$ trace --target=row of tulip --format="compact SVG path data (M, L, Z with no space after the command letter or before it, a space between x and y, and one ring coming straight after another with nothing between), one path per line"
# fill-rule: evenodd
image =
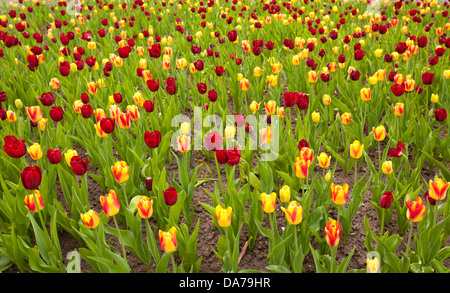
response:
M96 272L130 272L126 251L133 253L149 271L167 272L170 260L172 272L200 272L202 258L197 256L198 221L194 223L194 192L203 183L214 182L214 192L204 191L212 201L199 203L211 216L221 235L214 250L224 272L239 272L240 234L245 224L250 250L261 236L269 239L267 270L275 272L302 272L304 258L311 253L318 272L346 272L354 251L340 264L336 259L337 247L349 238L357 210L372 191L370 201L380 220L380 234L376 233L365 218L365 249L378 252L381 258L367 260L369 271L398 272L447 272L443 262L448 258L449 208L446 197L450 179L449 126L447 81L450 77L446 55L450 45L448 3L421 2L319 1L187 1L115 3L99 0L89 3L17 0L1 18L0 46L2 91L0 95L1 137L3 141L0 210L2 232L0 242L3 270L15 264L20 271L66 272L58 237L59 228L71 234L81 245L79 253ZM102 211L95 211L89 199L88 176L102 188L104 195L99 198ZM398 235L384 229L396 213ZM193 167L192 155L196 151L206 158L204 163ZM348 182L341 185L334 182L336 171L345 174ZM118 238L122 251L107 242L108 234ZM396 253L404 235L408 238L405 252ZM425 180L425 168L438 171L434 178ZM178 177L168 175L167 166L177 165ZM269 151L276 155L273 160L262 160L260 155ZM280 228L276 218L277 210L287 218ZM211 178L198 175L203 166L209 169ZM252 116L266 122L258 126L251 123ZM55 182L59 182L64 202L59 198ZM362 176L357 175L363 163L368 171ZM193 149L199 136L202 147ZM247 139L241 145L239 134ZM180 115L189 120L179 123ZM84 148L87 156L76 151ZM329 216L334 209L336 218Z

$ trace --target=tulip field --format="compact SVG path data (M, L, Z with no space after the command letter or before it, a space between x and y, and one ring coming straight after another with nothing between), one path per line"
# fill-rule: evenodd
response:
M0 0L0 271L6 273L412 273L450 273L450 206L447 195L450 187L450 97L450 1L442 0L152 0Z

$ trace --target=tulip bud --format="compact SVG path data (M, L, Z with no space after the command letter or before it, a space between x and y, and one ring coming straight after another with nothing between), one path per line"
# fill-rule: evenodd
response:
M23 108L23 104L21 100L20 99L16 99L15 101L15 105L17 109L21 109Z
M169 253L173 252L177 247L176 233L176 229L177 228L173 227L166 232L165 232L161 230L160 229L158 234L161 247L162 248L164 252Z
M43 155L42 149L39 143L34 143L34 144L30 146L27 150L33 160L39 160Z
M435 200L443 200L446 198L447 192L450 186L450 182L445 183L444 180L443 180L439 178L435 178L434 181L429 180L429 196Z
M230 207L226 208L226 209L221 206L222 205L217 205L219 206L216 206L215 211L216 218L220 227L226 228L226 227L230 226L231 222L232 208Z
M149 177L145 179L145 186L147 190L148 191L152 191L153 179L154 178Z
M313 121L313 122L318 123L320 120L320 113L315 111L313 111L311 115L311 117Z
M169 187L167 190L163 191L164 201L167 206L171 206L175 204L176 204L178 197L176 189L173 187Z
M328 171L325 176L325 181L328 182L331 180L331 173L332 172Z
M280 192L279 193L281 202L286 203L290 201L290 197L291 193L290 191L290 187L286 185L284 185L280 190Z
M424 205L422 200L419 196L413 201L412 202L408 199L406 200L407 212L407 219L413 222L419 222L424 218L427 207L428 206Z
M431 97L431 102L434 103L438 103L439 99L439 96L436 94L432 94Z
M382 170L385 175L389 175L392 174L393 170L392 165L392 161L387 161L383 162L382 166Z
M386 191L382 196L380 202L380 206L385 209L389 209L393 201L393 196L392 192L388 191Z
M364 144L362 144L357 140L356 140L351 144L350 145L350 154L352 158L357 159L361 158L364 148Z

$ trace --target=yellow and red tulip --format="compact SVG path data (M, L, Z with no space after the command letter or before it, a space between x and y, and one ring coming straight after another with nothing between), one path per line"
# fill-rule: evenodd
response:
M325 234L327 243L332 247L336 247L338 244L340 239L341 233L341 229L339 223L335 220L331 220L327 222L327 223L324 230L325 230Z
M394 114L395 116L399 116L403 115L404 111L404 107L405 107L403 103L397 102L399 103L396 103L393 109Z
M42 158L43 154L42 149L39 143L34 143L34 144L30 146L27 150L29 154L33 160L38 160Z
M346 125L350 123L351 121L352 116L351 113L345 112L347 113L343 113L340 118L341 118L341 120L342 124Z
M434 199L437 200L443 200L446 198L448 187L449 189L450 184L449 182L445 183L442 179L438 178L435 178L434 181L429 180L429 196Z
M177 247L176 231L176 227L171 227L167 232L160 230L159 229L159 234L158 234L161 247L162 248L164 252L169 253L173 252Z
M128 180L129 178L129 168L128 164L124 161L118 161L120 162L116 162L111 168L111 170L113 174L115 179L118 183L122 183Z
M385 138L387 133L385 127L382 125L381 125L374 128L373 129L374 137L376 141L383 141Z
M329 156L324 152L323 152L317 157L319 165L319 166L324 169L329 167L331 160L331 156Z
M392 174L393 170L392 163L392 161L385 161L384 163L383 161L382 167L382 171L385 175L389 175Z
M110 217L115 215L119 212L120 208L120 206L117 194L114 190L110 190L108 194L105 196L100 196L100 202L101 204L106 217Z
M44 202L41 194L39 190L35 190L34 193L29 195L25 196L24 201L25 204L30 211L36 213L34 212L38 212L38 210L42 210L44 207ZM37 204L36 206L36 201L34 200L37 200Z
M356 140L351 144L350 145L350 156L355 159L360 159L363 153L364 148L364 144L362 144L357 140Z
M265 108L267 115L271 115L275 114L276 110L276 102L272 100L267 101L269 102L264 103Z
M428 206L424 205L422 200L419 196L413 201L412 202L408 199L406 200L407 212L407 219L413 222L419 222L424 218L427 207Z
M299 157L297 157L294 164L294 169L295 173L298 178L303 179L308 177L308 172L311 161L309 160L305 160Z
M285 185L280 189L279 193L281 202L284 203L288 203L290 200L291 190L290 192L290 187L286 185Z
M288 204L287 208L281 207L281 209L285 214L286 220L292 225L297 225L301 223L302 221L302 215L303 209L301 205L296 201L292 201Z
M29 117L31 121L36 123L40 121L43 117L43 113L41 107L39 106L32 106L30 107L25 107L26 112Z
M341 185L337 185L333 183L332 184L330 188L331 190L331 197L333 202L337 205L342 205L346 203L348 195L349 188L348 184Z
M273 192L269 194L263 193L261 195L261 200L263 209L265 213L270 214L274 212L276 207L276 201L277 197L276 193Z
M153 199L151 200L146 196L141 196L139 199L139 200L135 205L141 218L146 219L150 218L152 216L153 212Z
M318 79L318 75L319 76L317 72L312 70L307 73L307 79L309 83L316 83Z
M362 88L360 91L360 96L363 101L369 101L371 98L371 92L370 88Z
M230 226L231 222L232 208L230 207L226 208L226 209L221 206L222 205L217 205L219 206L216 206L215 211L216 218L220 227L226 228L226 227Z
M183 134L179 136L177 140L178 144L178 151L182 152L180 153L185 153L189 152L190 148L190 136L187 136Z
M85 226L89 228L94 229L99 225L99 216L97 212L91 209L87 213L81 214L80 213L80 217Z

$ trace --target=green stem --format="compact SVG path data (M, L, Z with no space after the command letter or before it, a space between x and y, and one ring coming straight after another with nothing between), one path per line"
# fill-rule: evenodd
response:
M292 225L294 229L294 233L295 245L295 251L298 251L299 249L298 241L297 230L297 225Z
M355 186L357 182L357 170L358 162L359 161L355 160L355 178L354 182Z
M410 244L413 232L412 230L413 228L413 222L411 222L409 230L409 234L408 239L406 250L407 256L409 256L410 248Z
M214 153L214 158L217 171L218 175L219 182L220 186L221 193L222 195L222 199L224 198L224 194L223 185L221 178L221 175L219 163L218 163L216 155ZM249 181L249 178L248 179Z
M172 253L171 252L171 257L173 268L173 273L176 273L176 269L177 269L176 263L174 258L174 254Z
M334 271L334 263L336 254L337 246L335 247L331 247L332 255L332 257L330 263L330 273L333 273Z
M380 233L380 238L383 234L384 224L385 214L385 210L383 207L382 212L381 224Z
M123 242L122 236L116 219L114 215L113 217L116 228L118 232L119 239L121 244L123 253L123 256L124 258L126 262L127 260L125 248Z
M380 140L378 143L378 163L380 167L381 165L381 155Z

